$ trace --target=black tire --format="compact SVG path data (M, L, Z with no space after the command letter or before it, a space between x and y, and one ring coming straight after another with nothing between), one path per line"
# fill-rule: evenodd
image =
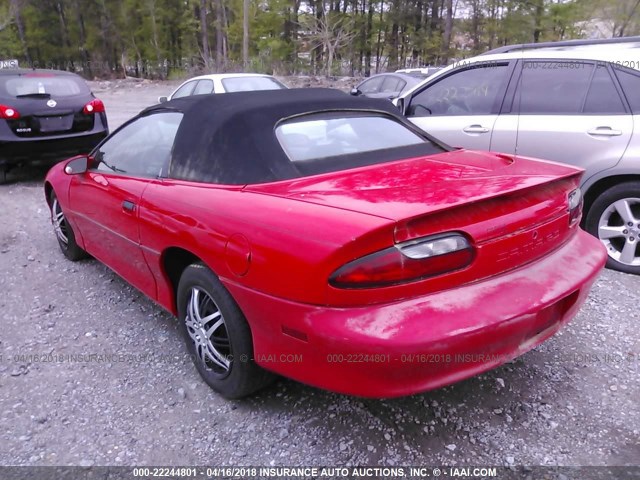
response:
M619 184L610 188L598 196L589 209L587 213L585 224L585 230L603 242L607 248L609 254L606 266L611 269L632 274L640 274L640 225L640 181L633 181ZM626 200L630 207L633 218L630 226L615 209L614 204L621 200ZM613 228L623 229L620 235L609 239L600 238L600 225L601 219L606 219L607 225ZM629 248L635 247L635 258L632 262L622 261L622 252L626 244L630 244Z
M202 264L196 263L187 267L181 275L177 293L177 302L178 314L187 347L196 368L203 379L211 388L227 399L237 399L251 394L269 384L276 376L258 366L253 359L253 344L250 328L242 312L230 294L212 271ZM221 358L229 362L226 371ZM206 322L199 322L195 319L204 319L214 317ZM198 316L193 313L197 303ZM205 333L215 328L209 337ZM216 327L221 320L222 324Z
M6 184L7 182L8 169L5 167L0 166L0 185Z
M53 189L50 195L50 208L52 225L54 226L54 232L60 248L65 257L72 261L78 261L89 257L89 255L77 244L73 230L66 220L66 219ZM56 225L56 218L60 224Z

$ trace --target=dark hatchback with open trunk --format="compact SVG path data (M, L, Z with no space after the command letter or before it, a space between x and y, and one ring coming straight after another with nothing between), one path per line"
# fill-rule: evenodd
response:
M40 162L56 162L75 155L90 152L108 133L108 126L104 104L94 96L85 81L77 75L72 73L52 70L0 69L0 183L6 180L6 174L12 168L20 164Z

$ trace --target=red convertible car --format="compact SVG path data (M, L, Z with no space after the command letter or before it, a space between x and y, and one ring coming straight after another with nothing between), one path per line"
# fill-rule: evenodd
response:
M453 149L441 144L408 122L385 100L355 98L337 91L306 89L204 96L176 100L149 108L112 133L90 154L56 165L46 176L45 191L61 251L72 261L91 254L179 318L194 365L207 383L226 398L237 398L258 390L277 374L332 391L370 397L402 396L437 388L490 369L524 353L553 335L576 314L607 258L599 241L578 228L581 213L580 170L559 164L511 156Z

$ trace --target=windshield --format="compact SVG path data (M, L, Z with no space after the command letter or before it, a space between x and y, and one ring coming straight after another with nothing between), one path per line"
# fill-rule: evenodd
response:
M0 75L0 96L7 97L7 96L16 98L33 96L58 97L72 96L91 93L89 89L82 79L68 75L43 74L33 73L35 74L18 75L5 77Z
M285 89L286 87L276 79L271 77L231 77L229 78L222 79L222 83L226 92L252 91L259 90L272 90Z

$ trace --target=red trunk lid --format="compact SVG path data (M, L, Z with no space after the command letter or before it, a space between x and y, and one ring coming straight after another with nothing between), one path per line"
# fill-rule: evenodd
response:
M581 170L555 163L481 152L459 150L432 156L398 161L311 177L260 185L248 185L245 190L285 197L373 215L397 221L406 221L413 218L525 190L563 178L579 175Z
M564 243L577 227L569 228L567 194L579 186L581 170L551 162L474 151L455 151L428 157L417 158L305 178L268 184L246 186L247 191L278 196L376 216L391 220L395 223L394 238L389 238L389 244L439 233L457 231L469 237L477 253L472 265L462 270L405 285L380 289L380 301L402 298L453 287L513 269L546 255ZM355 238L351 244L345 245L338 257L341 264L372 252L370 242ZM367 298L364 292L330 289L330 302L340 304L356 303Z

